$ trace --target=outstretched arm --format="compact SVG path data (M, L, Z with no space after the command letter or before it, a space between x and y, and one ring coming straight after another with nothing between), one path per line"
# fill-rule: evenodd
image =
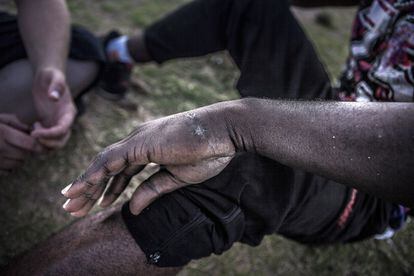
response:
M102 204L106 206L112 203L127 185L132 176L140 172L144 165L152 162L162 165L163 169L151 177L137 188L130 203L131 212L137 214L151 202L163 194L187 185L202 182L220 173L227 165L237 151L247 151L263 155L286 165L299 168L334 180L380 197L414 207L414 157L414 103L372 103L283 101L255 99L251 98L220 103L145 123L139 127L125 139L107 148L98 155L86 171L73 184L61 192L70 199L63 207L77 217L86 214L103 192L108 181L113 178L105 194Z

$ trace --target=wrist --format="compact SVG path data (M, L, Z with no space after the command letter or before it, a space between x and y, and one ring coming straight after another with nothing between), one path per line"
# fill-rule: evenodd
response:
M38 72L46 70L56 70L65 73L66 69L66 57L64 58L60 56L54 56L44 57L45 56L41 57L30 59L34 72Z
M243 99L231 101L223 108L223 117L225 121L228 134L230 139L235 147L236 151L243 152L248 152L257 153L258 149L256 141L256 136L255 123L253 118L254 114L258 112L257 110L254 110L254 106L258 100L253 98L247 98Z
M65 70L63 70L60 66L54 65L43 64L35 67L34 72L35 76L38 75L53 74L57 74L61 76L59 77L65 79Z

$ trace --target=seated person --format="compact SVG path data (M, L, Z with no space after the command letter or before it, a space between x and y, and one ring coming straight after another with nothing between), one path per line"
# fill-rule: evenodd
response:
M142 61L154 60L160 63L173 58L198 56L224 49L228 50L241 72L237 87L243 99L221 103L148 122L140 126L126 138L104 150L80 177L62 191L68 199L63 208L75 216L85 216L105 190L102 206L110 206L133 178L149 162L160 163L161 169L138 187L130 201L121 208L115 207L80 220L11 263L5 272L12 274L75 274L121 275L149 273L155 275L176 273L191 260L227 251L235 241L257 246L265 235L276 233L303 243L318 244L351 242L375 236L379 238L388 237L403 226L409 209L397 203L413 206L412 171L414 108L412 103L331 102L294 100L331 99L335 98L380 101L413 100L412 86L407 85L395 90L369 78L375 67L365 66L364 58L351 51L345 85L336 93L330 86L329 79L312 46L291 13L288 1L272 0L195 0L150 26L143 34L126 41L118 41L119 52L129 48L141 49ZM364 34L370 34L358 15L352 44L368 51L370 61L374 62L388 56L379 54L388 51L394 64L404 60L404 68L412 69L411 59L392 54L394 49L372 47L385 40L406 48L406 39L412 40L413 32L398 32L400 24L410 29L409 13L414 6L410 1L402 10L395 4L387 3L399 11L391 22L376 22L387 29L376 35L376 41L366 41ZM381 11L377 1L363 1L359 14L370 16ZM130 58L141 61L136 51L130 51ZM375 16L383 21L387 16Z
M97 79L99 70L104 61L104 57L99 40L82 28L72 28L71 34L69 29L70 17L64 0L43 0L39 1L23 0L16 0L18 17L0 11L0 94L1 98L0 105L0 175L6 174L22 164L28 155L62 147L69 138L71 127L76 114L76 107L73 99L78 97L89 88Z

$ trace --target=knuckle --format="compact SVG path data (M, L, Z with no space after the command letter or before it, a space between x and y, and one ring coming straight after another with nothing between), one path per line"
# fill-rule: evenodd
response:
M108 153L107 149L104 149L104 150L96 155L94 162L100 165L105 164L107 161L107 151Z
M86 175L84 172L83 174L79 175L74 182L75 183L84 183L87 188L94 186L94 184L88 180Z
M94 186L95 184L91 182L88 180L84 180L85 183L88 188L90 188Z

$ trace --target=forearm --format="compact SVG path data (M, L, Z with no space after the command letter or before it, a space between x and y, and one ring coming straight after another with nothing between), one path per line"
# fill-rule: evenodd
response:
M64 72L66 60L68 53L70 16L64 0L16 0L18 11L18 19L21 35L24 42L29 59L35 71L39 69L52 67L60 70Z
M396 202L401 202L414 206L414 103L376 103L272 101L253 99L246 99L233 102L229 114L229 127L230 135L238 150L255 152L273 159L289 166L296 167L323 176Z

